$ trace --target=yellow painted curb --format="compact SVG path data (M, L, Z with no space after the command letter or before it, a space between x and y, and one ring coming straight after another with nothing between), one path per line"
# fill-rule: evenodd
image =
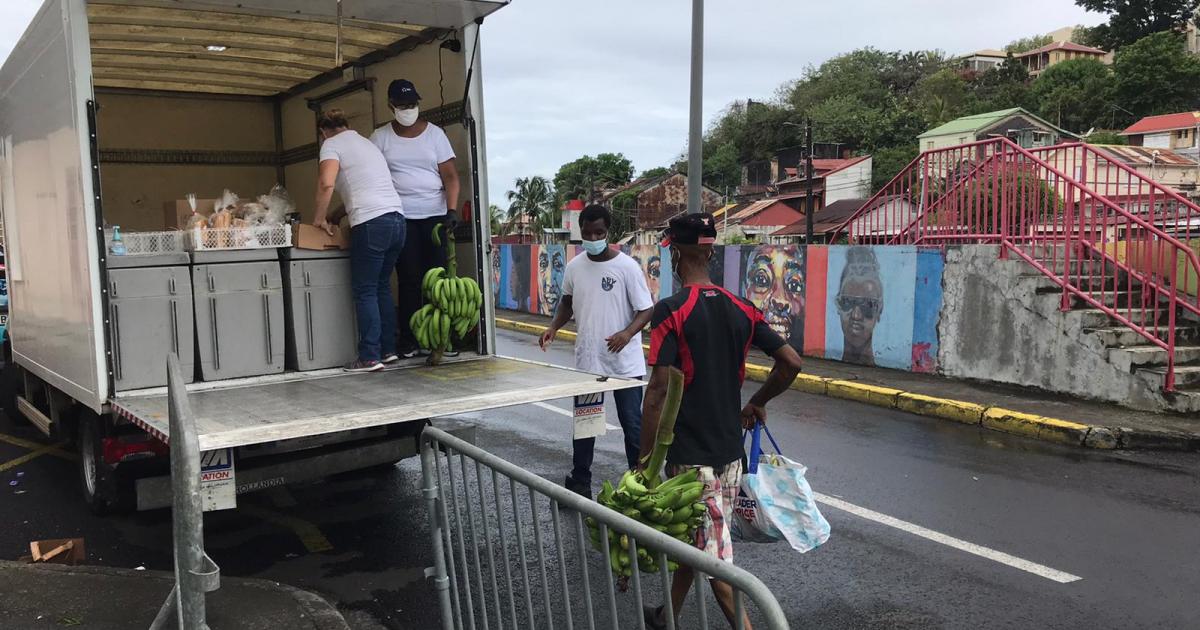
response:
M803 392L820 395L828 395L828 383L834 379L801 373L792 384L790 388Z
M955 400L938 398L909 392L903 392L897 398L896 409L918 415L936 417L966 424L979 425L987 408L983 405Z
M497 327L518 332L533 334L540 336L547 330L547 326L499 318L495 318L495 323ZM578 335L573 331L563 329L558 332L558 339L574 341Z
M1090 427L1086 425L1033 414L1028 414L1000 408L990 408L983 415L982 426L994 430L1065 444L1082 445Z
M831 379L826 382L826 392L828 396L889 408L895 408L898 396L905 392L901 390L864 384L855 382Z

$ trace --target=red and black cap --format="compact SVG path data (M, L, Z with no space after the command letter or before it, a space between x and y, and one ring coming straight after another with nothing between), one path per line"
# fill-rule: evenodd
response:
M670 220L668 229L664 233L661 245L666 247L672 244L685 245L710 245L715 243L717 234L713 215L709 213L694 213L680 216Z

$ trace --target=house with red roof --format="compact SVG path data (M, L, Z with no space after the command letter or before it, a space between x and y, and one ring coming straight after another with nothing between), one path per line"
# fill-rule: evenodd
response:
M871 155L837 159L813 159L813 180L812 185L814 201L814 206L817 210L842 199L870 197L873 163ZM795 169L789 168L785 170L786 177L775 183L778 198L802 212L805 208L808 186L804 161Z
M1195 111L1145 117L1119 133L1126 137L1130 145L1158 149L1169 149L1193 157L1200 157L1200 152L1197 151L1197 135L1200 131L1200 111Z
M1050 67L1064 61L1076 59L1094 59L1108 64L1108 55L1107 51L1067 41L1056 41L1048 45L1015 55L1016 59L1024 64L1030 75L1035 77Z

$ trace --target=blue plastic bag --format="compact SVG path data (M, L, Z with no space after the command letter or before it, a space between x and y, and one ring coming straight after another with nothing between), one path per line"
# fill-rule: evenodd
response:
M826 542L830 535L830 525L818 509L810 486L805 476L806 468L801 464L783 456L777 444L765 425L758 424L750 434L752 438L747 473L743 475L732 521L732 535L741 540L751 542L764 542L787 541L793 549L802 553L809 551ZM761 451L761 433L766 434L776 452L772 455Z

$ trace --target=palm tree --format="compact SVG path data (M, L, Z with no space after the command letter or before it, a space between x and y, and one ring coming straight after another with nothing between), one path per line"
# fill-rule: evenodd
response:
M556 212L555 194L552 185L548 179L542 176L533 176L522 178L517 178L514 183L514 190L507 191L506 196L510 203L508 211L508 221L511 226L523 217L532 225L538 228L550 226L554 223Z
M489 207L490 230L490 234L494 236L503 236L507 234L509 226L505 220L507 215L504 210L492 203Z

